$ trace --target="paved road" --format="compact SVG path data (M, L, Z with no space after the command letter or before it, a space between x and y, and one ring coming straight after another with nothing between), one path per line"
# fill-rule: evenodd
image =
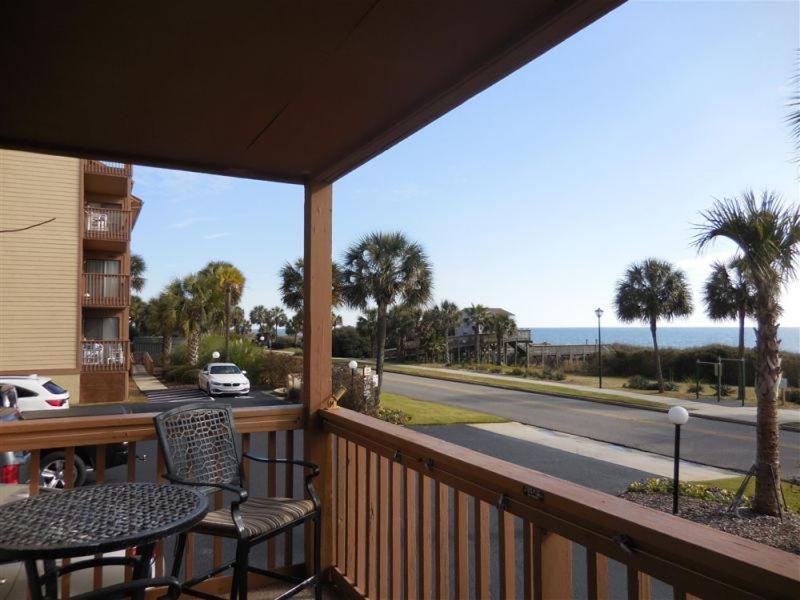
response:
M383 387L385 391L494 414L516 421L670 456L673 449L673 430L663 413L637 408L619 406L546 395L390 373L385 373ZM755 431L754 426L695 418L682 428L682 458L705 464L742 471L748 470L755 459ZM782 469L784 477L800 477L800 433L781 430Z

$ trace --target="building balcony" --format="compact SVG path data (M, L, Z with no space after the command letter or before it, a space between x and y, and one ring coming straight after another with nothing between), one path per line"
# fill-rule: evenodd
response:
M88 307L98 307L121 308L130 305L130 276L126 275L94 273L83 273L82 305Z
M82 372L124 372L128 370L129 362L129 341L123 340L89 340L82 343Z
M86 160L84 163L84 172L90 174L109 175L123 177L131 177L132 173L132 168L130 164L124 163L106 161L90 160Z
M84 211L84 239L106 242L117 242L126 243L130 241L131 225L131 212L127 210L114 208L86 207Z
M125 196L129 193L131 188L132 166L126 163L92 160L84 160L83 165L85 192L121 196Z

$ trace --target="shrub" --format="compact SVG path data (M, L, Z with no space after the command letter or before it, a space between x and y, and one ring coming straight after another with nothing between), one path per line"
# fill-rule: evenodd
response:
M719 395L723 397L729 396L732 393L733 389L732 387L724 383L720 386L713 384L711 386L716 393L719 386Z
M523 369L519 367L513 367L510 371L509 373L513 376L523 376L525 373L524 369Z
M489 372L495 374L499 374L503 373L503 370L501 366L495 365L496 366L492 366L489 368Z
M411 420L411 415L400 410L380 407L377 412L377 416L378 418L391 423L399 425L403 425Z
M640 375L634 375L629 378L627 383L623 384L624 388L652 391L657 391L659 388L657 381L652 381ZM674 383L665 380L664 385L665 391L677 391L679 386Z
M196 383L197 379L198 369L197 369L191 365L183 364L175 365L164 371L163 376L166 381L177 383Z
M787 388L785 392L785 397L786 401L798 404L800 404L800 388Z
M287 385L287 379L289 374L296 374L302 372L303 364L302 358L294 355L283 353L265 351L261 359L259 382L272 389L283 387Z
M346 389L345 395L340 400L340 405L346 408L372 416L378 416L379 402L375 378L372 374L364 375L362 370L356 370L355 375L346 364L332 364L332 387L335 392L342 388Z
M703 385L698 383L694 383L690 385L689 385L686 391L690 393L703 394L705 389Z
M362 358L368 356L370 349L370 344L368 339L364 338L356 328L351 326L345 326L334 329L332 336L333 340L333 356L344 357Z
M549 380L562 381L566 378L564 373L562 369L555 369L545 368L542 373L541 378L545 380Z
M686 482L679 482L679 493L683 496L714 502L725 503L731 503L735 497L735 493L729 490L708 485ZM626 491L636 493L650 493L673 494L673 480L669 478L651 478L631 483L628 487ZM749 499L745 497L745 506L749 506Z

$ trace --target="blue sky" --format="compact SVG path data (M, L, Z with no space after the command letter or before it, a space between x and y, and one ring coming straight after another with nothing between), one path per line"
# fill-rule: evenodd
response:
M614 284L630 262L652 256L670 260L688 273L698 305L694 316L675 324L708 325L700 304L700 287L712 260L729 256L733 247L722 242L700 257L691 246L692 224L715 197L732 196L748 188L777 190L787 202L799 203L798 166L785 118L800 37L800 10L797 2L633 2L625 5L410 138L339 181L334 188L334 253L338 259L348 245L368 231L399 229L426 247L435 269L435 299L504 307L515 313L521 326L592 326L596 305L609 309L607 325L614 325L612 306ZM171 278L197 270L210 260L230 260L248 277L242 306L279 304L277 269L302 254L302 188L294 186L139 167L135 168L135 191L146 203L134 233L133 247L149 264L144 298L155 295ZM800 284L794 282L784 295L784 325L800 325ZM345 310L345 323L354 321L356 314Z

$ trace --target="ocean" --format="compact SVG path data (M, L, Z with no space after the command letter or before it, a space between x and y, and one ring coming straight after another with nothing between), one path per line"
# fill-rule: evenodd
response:
M658 339L660 347L686 348L714 344L723 344L738 347L738 327L658 327ZM535 343L566 344L595 344L597 340L597 328L586 327L564 328L532 327L532 338ZM651 347L653 345L649 327L602 327L602 340L604 344L618 343ZM800 352L800 327L780 327L783 350L790 352ZM755 347L755 335L752 328L745 328L745 343L747 347Z

